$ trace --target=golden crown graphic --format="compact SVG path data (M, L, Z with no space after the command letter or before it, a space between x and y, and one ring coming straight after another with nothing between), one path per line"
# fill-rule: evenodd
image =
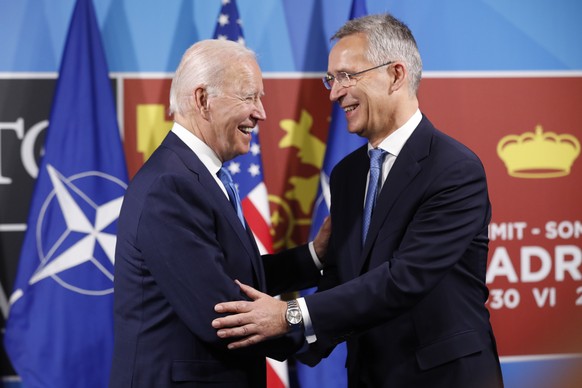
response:
M549 178L565 176L569 174L573 163L580 153L580 143L577 138L569 134L558 135L552 132L543 132L542 125L536 125L535 133L527 132L520 135L509 135L502 138L497 145L497 153L504 163L510 176L522 178Z

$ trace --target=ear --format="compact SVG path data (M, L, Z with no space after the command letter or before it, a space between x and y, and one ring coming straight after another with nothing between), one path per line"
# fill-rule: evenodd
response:
M395 64L391 66L392 70L391 72L392 78L392 83L390 89L391 91L395 91L399 90L405 86L407 82L407 78L408 74L407 70L404 64L400 62L396 62Z
M202 87L198 87L193 91L194 99L194 110L200 113L203 118L208 118L208 106L209 104L207 91Z

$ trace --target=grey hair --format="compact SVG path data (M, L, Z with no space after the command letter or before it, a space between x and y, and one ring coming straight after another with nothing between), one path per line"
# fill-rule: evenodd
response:
M224 75L234 64L240 63L241 59L251 58L256 60L256 54L241 44L233 41L223 40L209 40L198 41L186 50L177 69L173 78L170 90L170 102L169 113L184 115L191 109L190 99L193 90L199 87L204 87L209 95L219 95L228 81Z
M331 40L337 40L350 35L361 33L367 37L368 45L366 52L366 59L377 65L391 61L402 61L405 65L410 76L410 91L416 95L422 75L422 62L416 42L409 28L402 22L389 14L375 14L353 19L344 24L332 37Z

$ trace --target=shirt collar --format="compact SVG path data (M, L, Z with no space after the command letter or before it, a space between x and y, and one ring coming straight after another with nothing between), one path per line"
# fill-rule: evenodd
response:
M392 133L380 143L378 147L397 157L404 145L408 139L412 134L422 119L422 114L418 108L416 111L405 124ZM373 148L368 142L368 151Z
M171 130L171 131L183 141L198 157L207 169L215 176L222 166L222 163L214 151L204 142L184 127L176 122L175 121Z

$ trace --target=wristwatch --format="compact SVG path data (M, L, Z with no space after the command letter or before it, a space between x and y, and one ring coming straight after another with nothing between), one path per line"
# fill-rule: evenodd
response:
M297 300L291 300L287 302L287 308L285 316L288 326L292 329L299 328L303 326L303 320L302 313L299 307Z

